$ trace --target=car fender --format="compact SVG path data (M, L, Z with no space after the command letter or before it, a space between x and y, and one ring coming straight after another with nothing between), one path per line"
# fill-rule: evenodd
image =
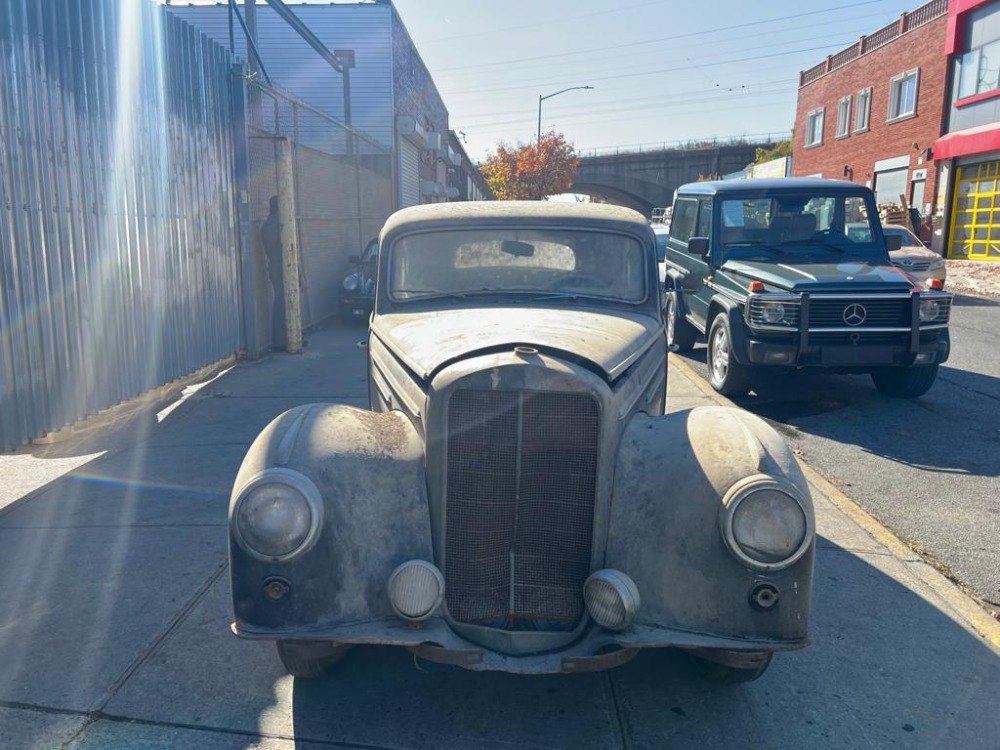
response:
M708 336L711 328L712 322L717 314L721 311L728 315L730 326L730 346L734 357L740 364L749 364L748 344L742 304L726 295L718 292L713 295L709 303L704 335Z
M754 641L804 642L807 636L815 542L814 512L807 483L789 448L778 434L762 420L739 410L712 406L655 417L637 413L624 430L617 456L606 558L606 566L624 572L636 582L641 598L636 623L644 627L676 629ZM777 480L797 496L807 519L808 550L793 564L776 572L751 569L730 551L721 531L727 493L740 482L762 474ZM765 612L751 605L750 594L759 584L771 584L778 592L778 604Z
M251 446L238 473L230 503L230 550L232 591L237 627L244 632L322 628L394 617L386 590L389 576L398 565L410 559L433 560L422 440L407 418L399 411L376 413L344 405L312 404L288 410L269 424ZM315 485L322 500L322 524L314 545L300 556L287 562L265 562L245 551L232 532L236 507L248 483L265 471L277 468L299 473ZM283 596L273 599L264 588L275 580L280 584L270 592L285 591Z

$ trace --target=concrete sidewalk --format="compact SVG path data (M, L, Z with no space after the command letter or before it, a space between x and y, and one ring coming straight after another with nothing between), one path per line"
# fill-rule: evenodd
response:
M975 606L946 582L927 576L924 563L853 511L816 477L813 489L819 531L811 648L777 658L769 672L754 684L726 689L697 682L672 653L650 653L609 674L540 677L481 674L417 662L406 651L356 648L336 674L320 682L301 682L285 676L270 644L240 641L230 635L225 523L230 484L248 443L269 420L294 404L329 401L366 405L364 329L333 327L309 334L310 345L302 356L277 355L234 367L156 419L139 421L127 432L72 446L48 446L46 459L26 452L0 458L3 485L30 488L9 494L0 523L0 748L387 748L800 748L805 747L1000 748L1000 641L989 622L975 621ZM674 364L667 389L671 412L714 402L700 382ZM30 475L49 470L40 486Z

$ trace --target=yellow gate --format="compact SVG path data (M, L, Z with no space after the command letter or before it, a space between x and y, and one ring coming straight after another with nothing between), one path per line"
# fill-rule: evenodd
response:
M980 260L1000 261L1000 185L1000 162L995 161L958 167L956 173L950 236L947 257Z

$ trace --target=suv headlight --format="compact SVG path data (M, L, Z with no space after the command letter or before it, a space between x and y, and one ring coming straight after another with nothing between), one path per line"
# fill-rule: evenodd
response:
M936 300L930 299L932 300L922 300L919 305L919 317L921 322L930 322L938 318L941 310L940 304Z
M344 278L343 283L343 288L347 291L353 291L357 290L359 285L359 281L356 274L352 274Z
M762 302L761 307L762 318L765 322L773 324L781 322L785 315L785 306L779 302Z
M731 488L724 499L721 514L721 530L726 545L737 560L751 568L764 571L781 569L790 566L803 556L811 544L814 536L814 519L811 508L798 489L789 482L764 475L757 475L740 481Z
M256 475L244 486L232 512L230 523L235 539L244 550L255 558L269 562L286 562L299 556L312 547L318 537L322 525L323 505L319 491L309 479L298 472L281 468L270 468Z

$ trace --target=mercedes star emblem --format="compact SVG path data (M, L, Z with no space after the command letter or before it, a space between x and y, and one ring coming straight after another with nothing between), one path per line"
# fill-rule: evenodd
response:
M855 303L847 306L844 310L843 319L846 324L852 326L857 326L862 324L866 320L867 311L863 305Z

